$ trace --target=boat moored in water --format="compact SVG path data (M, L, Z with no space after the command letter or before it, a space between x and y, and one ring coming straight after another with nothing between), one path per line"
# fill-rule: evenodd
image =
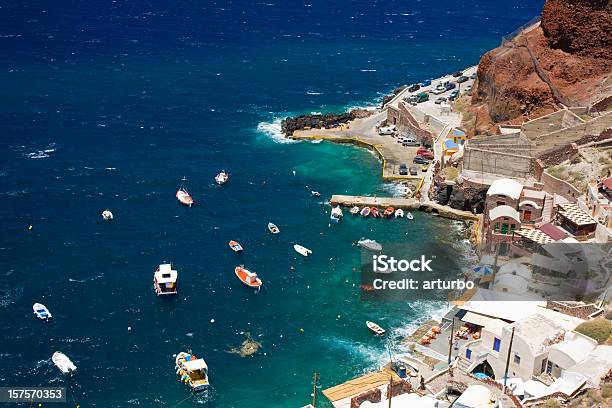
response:
M401 209L397 209L394 214L395 218L403 218L404 216L404 211Z
M357 242L358 245L363 248L373 251L381 251L382 249L382 245L376 241L374 240L362 238L362 239Z
M311 195L316 197L320 197L321 195L321 193L317 191L311 191Z
M107 209L103 211L102 214L103 219L107 221L113 220L114 217L113 214L110 210Z
M274 224L271 222L267 225L268 229L272 234L278 234L280 231L278 227Z
M186 178L183 178L182 181L181 185L177 191L176 193L176 197L178 201L182 204L190 207L193 205L194 201L190 194L188 192L185 186Z
M353 215L355 215L359 214L360 208L357 206L355 206L350 209L350 213Z
M247 269L242 265L235 268L235 273L242 283L249 287L254 288L259 290L262 285L262 280L258 277L256 273L252 272Z
M369 207L365 207L361 209L360 214L362 217L366 217L370 215L371 209Z
M154 280L153 278L155 292L158 296L167 295L173 295L177 294L177 286L178 272L174 270L172 264L160 264L154 273Z
M40 303L34 303L33 306L33 311L36 316L37 317L41 320L48 321L52 320L52 315L51 313L46 306Z
M335 223L337 223L342 219L343 215L342 208L341 210L340 206L337 206L332 208L330 216L330 220Z
M302 255L306 257L313 253L312 252L312 251L300 245L296 244L294 246L295 251Z
M375 323L370 321L366 321L366 326L374 333L381 336L385 334L385 330L382 327Z
M384 212L383 214L385 217L389 217L394 214L395 209L392 207L387 207Z
M228 244L233 251L236 252L242 252L243 250L243 248L237 241L231 240Z
M204 360L186 352L181 352L176 356L175 363L175 369L180 381L189 386L192 391L196 393L202 392L207 390L209 386L208 371L208 366Z
M407 212L406 214L406 218L409 220L413 220L414 218L413 214L411 212Z
M229 179L229 173L224 170L223 170L215 176L215 181L218 185L222 185L226 183Z
M371 215L375 218L380 216L378 207L372 207L370 210Z
M70 374L74 372L77 368L69 358L64 354L58 351L56 351L52 356L52 361L58 368L63 374Z

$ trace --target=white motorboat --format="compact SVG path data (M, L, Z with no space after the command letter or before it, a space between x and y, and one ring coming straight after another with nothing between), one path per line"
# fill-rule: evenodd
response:
M397 190L396 190L398 195L404 197L412 194L412 190L407 186L402 184L398 186Z
M190 207L193 205L194 201L190 194L188 192L185 186L186 180L187 179L183 177L181 185L177 191L176 193L176 197L178 201L182 204Z
M321 193L317 191L311 191L311 195L316 197L320 197L321 195Z
M223 170L215 176L215 181L218 185L222 185L226 183L229 179L229 173L224 170Z
M280 231L278 227L274 224L270 222L269 224L268 222L268 230L273 234L278 234Z
M414 218L413 214L411 212L407 212L406 214L406 218L409 220L413 220Z
M371 331L377 335L383 335L385 334L385 330L382 327L375 323L370 321L366 321L366 325Z
M243 251L243 248L237 241L231 240L228 244L233 251L238 253Z
M33 311L36 316L41 320L48 321L52 319L52 315L51 313L45 305L39 303L35 303L33 306Z
M341 210L340 206L335 206L337 207L333 207L331 211L330 220L335 223L339 222L342 219L343 215L342 208Z
M367 239L362 238L362 239L357 242L360 247L373 251L381 251L382 249L382 245L376 241L375 240Z
M175 363L175 369L180 381L189 386L192 391L196 393L205 391L209 388L208 367L204 359L199 358L187 352L181 352L176 356Z
M403 218L404 216L404 211L401 209L397 209L394 214L395 218Z
M75 371L76 371L77 367L73 363L66 355L58 351L56 351L52 356L52 361L58 368L63 374L70 374Z
M357 206L355 206L350 209L350 213L353 215L358 215L360 210L361 209Z
M155 291L158 296L167 295L173 295L177 294L177 284L178 274L177 270L174 270L171 264L160 264L154 273L154 287Z
M294 246L295 251L302 255L306 257L313 253L312 252L312 251L300 245L296 244Z
M112 212L111 211L107 209L102 212L102 216L104 220L109 221L109 220L113 220L114 217Z

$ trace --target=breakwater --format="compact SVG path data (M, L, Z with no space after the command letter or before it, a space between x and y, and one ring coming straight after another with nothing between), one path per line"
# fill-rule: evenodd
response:
M339 127L341 125L346 124L350 121L355 119L368 117L376 112L372 110L362 109L352 109L351 111L342 113L308 114L295 117L286 117L281 123L281 131L288 137L292 136L294 131L298 130L321 129L330 129Z

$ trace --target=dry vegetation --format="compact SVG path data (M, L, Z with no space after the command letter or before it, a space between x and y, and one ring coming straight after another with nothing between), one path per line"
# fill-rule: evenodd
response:
M612 171L612 149L596 148L584 148L579 150L579 154L567 162L548 168L547 172L553 176L568 182L582 192L586 192L587 183L593 180L598 176L605 176Z

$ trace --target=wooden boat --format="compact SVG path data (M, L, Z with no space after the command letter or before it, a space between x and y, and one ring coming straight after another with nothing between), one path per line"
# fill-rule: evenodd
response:
M378 207L372 207L370 210L371 215L375 218L380 216Z
M395 212L395 218L403 218L404 216L404 211L401 209L397 209Z
M385 217L389 217L394 214L395 209L392 207L387 207L384 212L383 214Z
M300 245L296 244L294 246L295 251L302 255L306 257L313 253L312 252L312 251Z
M243 250L243 248L237 241L231 240L228 244L233 251L236 252L242 252Z
M111 211L107 209L102 212L102 216L104 220L108 221L113 220L114 217L112 212Z
M226 183L229 179L229 173L224 170L223 170L215 176L215 181L218 185L222 185Z
M360 208L357 206L355 206L350 209L350 213L353 215L355 215L359 214Z
M177 286L178 272L173 268L172 264L160 264L157 268L154 273L154 280L153 278L155 292L158 296L167 295L173 295L177 294Z
M411 212L407 212L406 214L406 218L409 220L413 220L414 218L413 214Z
M74 372L77 368L69 358L64 354L58 351L56 351L52 356L52 361L58 368L63 374L70 374Z
M181 185L177 191L176 193L176 197L181 204L186 205L190 207L193 205L194 201L193 199L188 192L184 185L187 179L183 177Z
M36 316L37 317L41 320L48 321L52 320L52 315L51 313L46 306L40 303L37 303L33 304L33 311Z
M365 207L360 211L360 215L364 217L368 217L370 215L371 211L370 207Z
M373 322L369 321L366 321L366 325L371 331L377 335L381 335L381 336L385 334L385 330L377 324Z
M252 272L245 268L242 265L235 268L235 272L236 276L240 279L242 283L251 288L260 289L262 285L262 282L256 273Z
M278 227L274 224L270 222L269 224L268 222L268 230L273 234L278 234L280 231Z
M180 381L189 386L192 391L196 393L205 391L209 388L208 367L204 360L186 352L181 352L176 356L175 363L175 369Z

